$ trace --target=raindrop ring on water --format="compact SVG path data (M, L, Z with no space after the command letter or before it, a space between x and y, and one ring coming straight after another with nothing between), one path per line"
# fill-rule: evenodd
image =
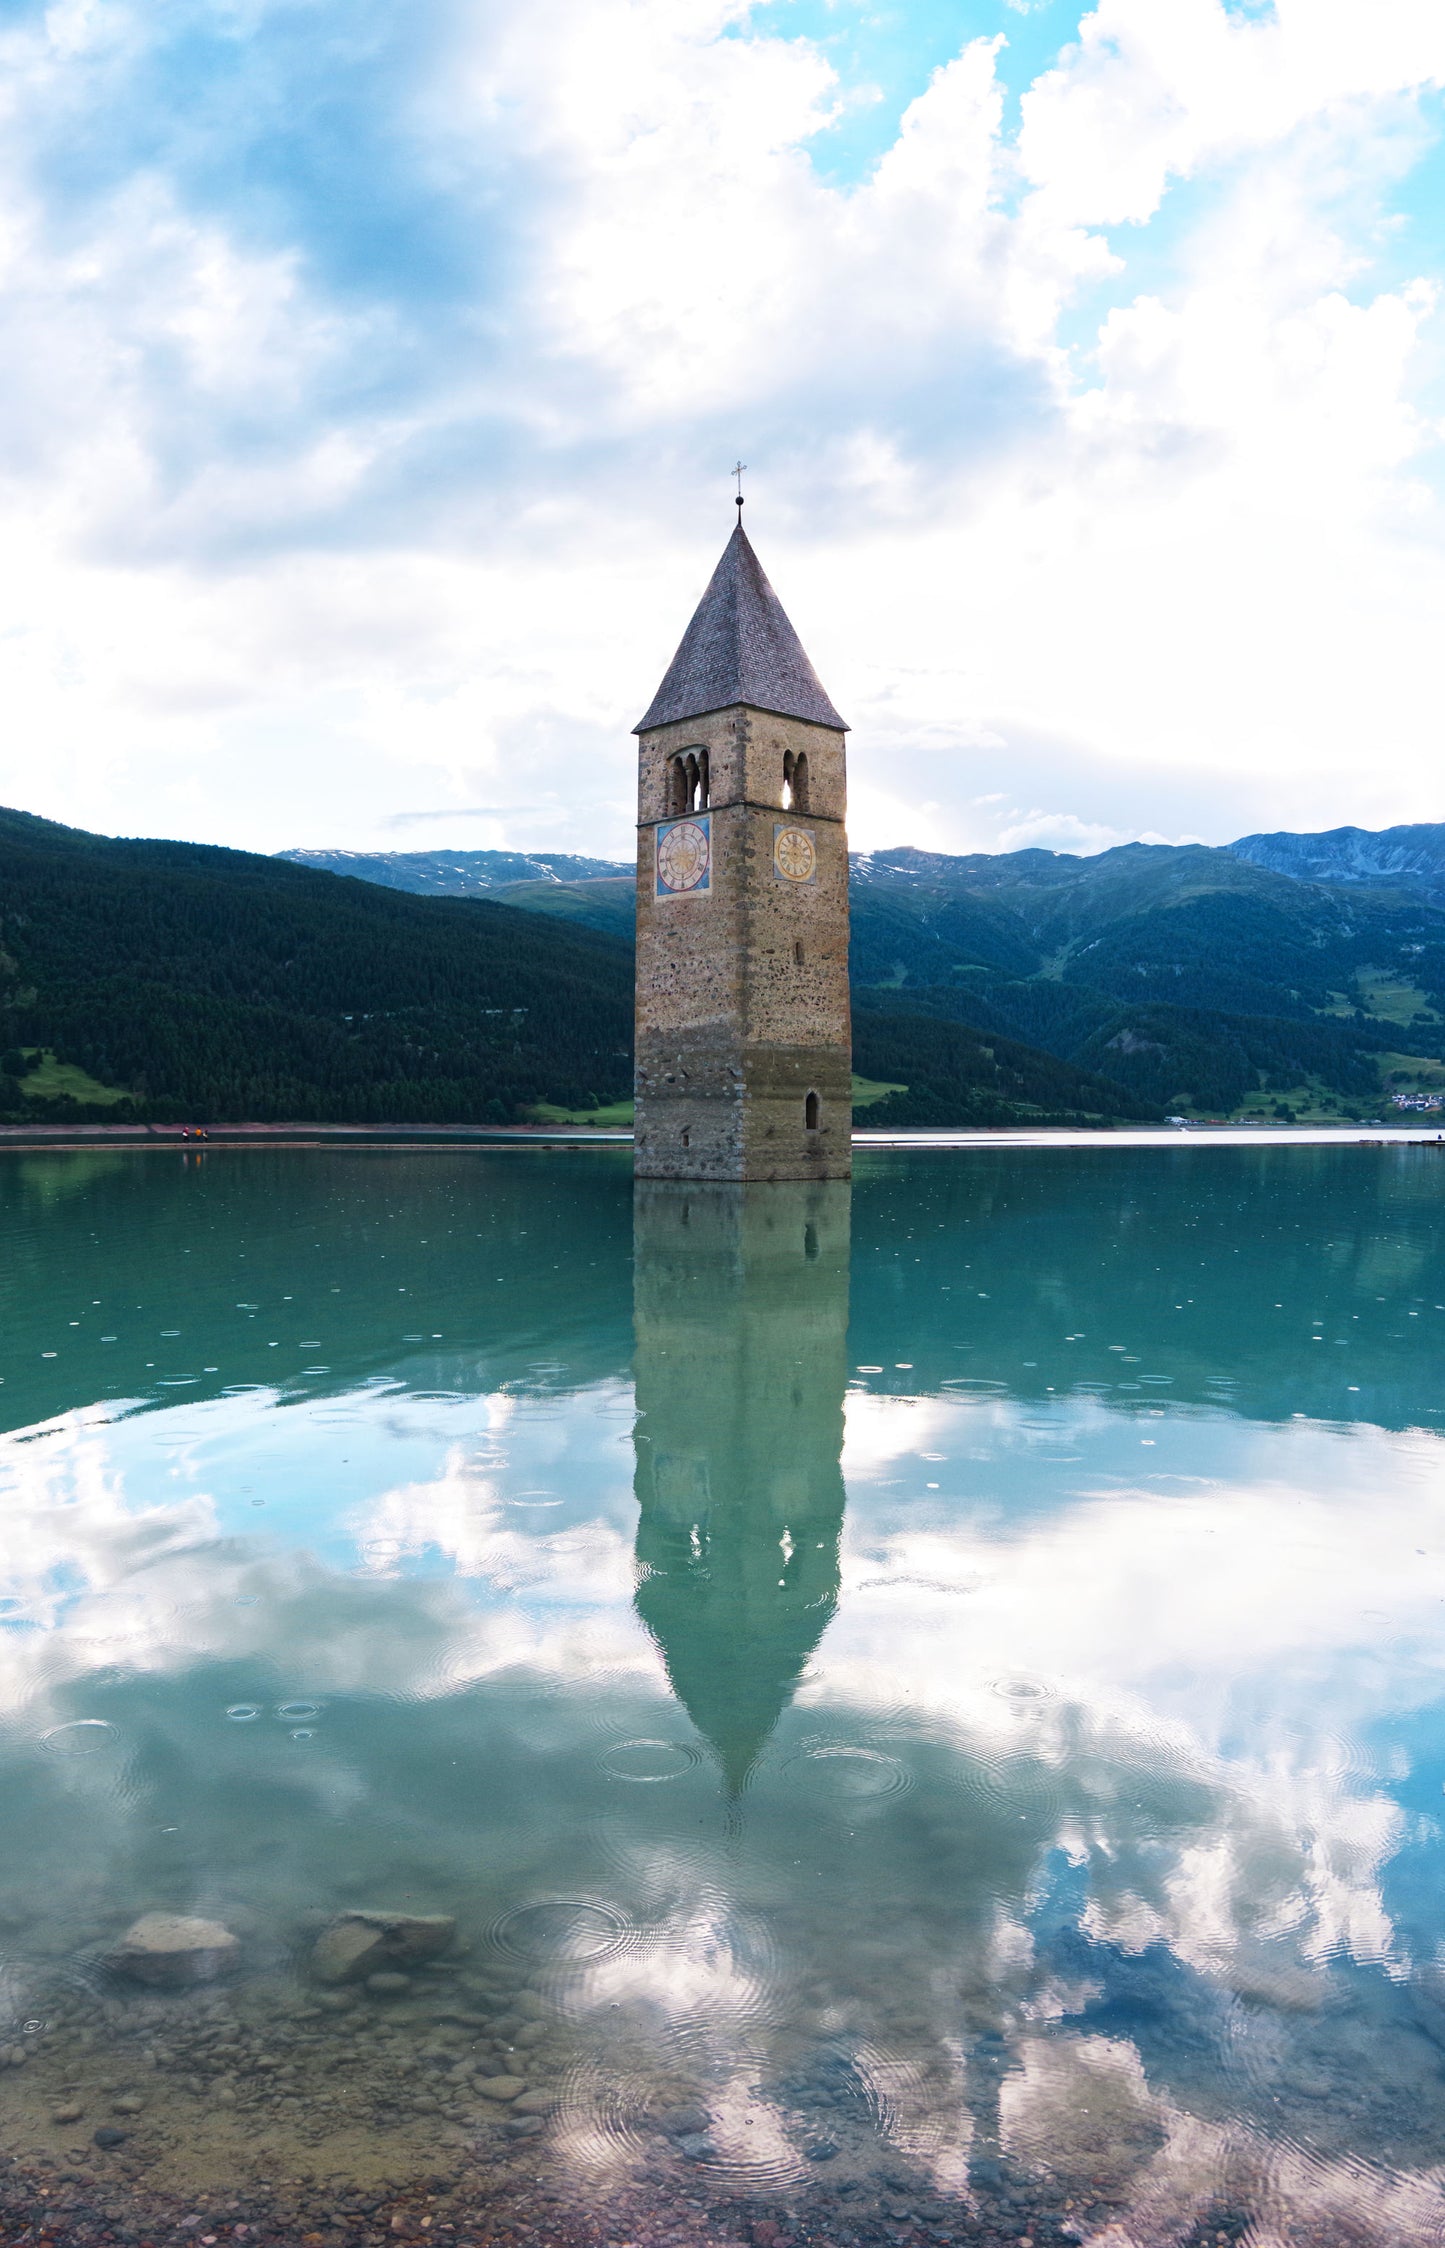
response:
M792 1766L805 1766L821 1772L832 1792L853 1799L881 1797L909 1790L913 1783L912 1775L897 1757L865 1745L826 1742L809 1745L787 1761Z
M699 1753L692 1745L659 1739L641 1738L614 1743L598 1759L602 1768L611 1778L635 1784L659 1784L679 1777L700 1762Z
M294 1701L278 1705L275 1714L278 1720L289 1725L306 1724L319 1716L321 1705L307 1701Z
M116 1728L106 1720L84 1719L54 1726L41 1736L42 1744L53 1753L73 1757L89 1755L113 1745L117 1737Z
M235 1723L249 1723L259 1718L261 1714L260 1705L242 1702L229 1706L225 1712L226 1718Z
M624 1915L612 1907L589 1901L551 1900L513 1909L493 1925L489 1933L495 1947L533 1962L590 1963L619 1950L634 1932Z

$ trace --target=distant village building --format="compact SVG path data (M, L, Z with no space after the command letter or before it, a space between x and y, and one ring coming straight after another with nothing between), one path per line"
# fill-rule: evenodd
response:
M851 1025L849 1000L845 724L831 703L744 532L740 520L651 705L639 725L635 1167L639 1177L750 1180L845 1179L851 1169Z

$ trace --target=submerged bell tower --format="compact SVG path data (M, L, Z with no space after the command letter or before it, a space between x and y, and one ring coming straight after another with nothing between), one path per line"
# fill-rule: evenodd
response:
M845 728L816 674L741 525L742 514L653 702L640 723L636 985L635 1171L638 1177L743 1181L847 1179L851 1170L851 1025L849 1004Z

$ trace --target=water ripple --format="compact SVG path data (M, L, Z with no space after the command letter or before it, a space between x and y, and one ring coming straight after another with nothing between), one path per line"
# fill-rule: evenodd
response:
M914 1775L898 1757L863 1744L828 1741L807 1744L786 1763L801 1778L819 1780L830 1796L854 1801L895 1795L909 1791L914 1785Z
M87 1756L112 1747L119 1741L118 1729L108 1721L97 1719L81 1719L54 1726L40 1736L42 1745L53 1754L73 1758Z
M661 1739L640 1738L615 1743L602 1754L598 1761L610 1778L635 1784L659 1784L678 1778L701 1762L700 1753L694 1745Z
M637 1935L634 1926L615 1906L590 1900L553 1898L518 1907L489 1924L485 1932L491 1946L518 1959L541 1964L582 1965L598 1961L624 1948Z

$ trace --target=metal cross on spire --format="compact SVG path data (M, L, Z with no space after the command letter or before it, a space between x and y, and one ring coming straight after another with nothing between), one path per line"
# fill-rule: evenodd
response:
M737 481L738 489L735 504L739 511L738 520L741 524L741 511L744 504L742 489L742 476L748 466L739 460L731 473Z

